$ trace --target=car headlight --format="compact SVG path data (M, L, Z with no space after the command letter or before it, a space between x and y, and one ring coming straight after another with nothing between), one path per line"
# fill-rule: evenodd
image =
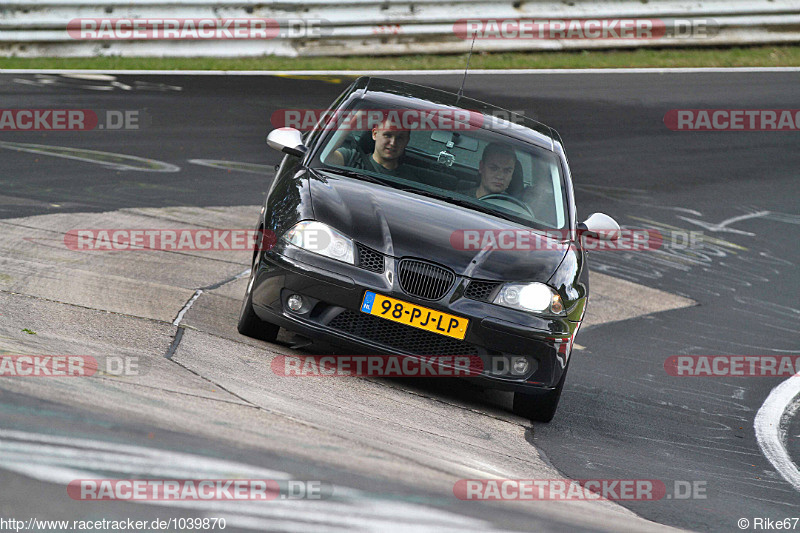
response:
M504 285L493 301L492 303L519 310L541 313L546 313L559 315L564 312L564 307L560 295L553 289L546 284L533 282L535 283L512 283Z
M323 223L316 221L302 221L296 224L283 235L283 239L294 245L311 252L354 265L354 245L352 240L340 232Z

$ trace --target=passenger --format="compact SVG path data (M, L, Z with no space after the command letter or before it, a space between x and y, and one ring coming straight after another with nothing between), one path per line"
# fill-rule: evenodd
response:
M334 151L326 161L331 164L374 171L395 176L401 176L403 169L402 158L405 153L405 149L410 139L410 131L401 129L391 123L387 118L372 128L371 135L375 145L373 152L369 155L362 153L358 149L341 147Z
M505 193L511 183L517 162L516 155L512 147L498 142L492 142L485 147L479 165L480 185L461 191L462 194L479 198L491 194L500 194Z

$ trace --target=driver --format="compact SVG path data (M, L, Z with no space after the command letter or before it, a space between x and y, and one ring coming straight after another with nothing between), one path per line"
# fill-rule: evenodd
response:
M485 147L479 165L480 185L463 191L465 195L480 198L487 195L505 193L511 182L517 161L514 149L504 143L492 142Z

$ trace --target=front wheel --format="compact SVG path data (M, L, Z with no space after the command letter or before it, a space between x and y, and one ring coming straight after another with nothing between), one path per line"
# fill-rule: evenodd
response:
M560 380L554 389L543 394L530 394L518 392L514 392L513 405L513 412L518 415L535 422L549 423L553 418L556 412L567 373L566 367Z
M262 321L256 314L253 309L252 302L252 289L254 284L258 261L256 259L253 264L250 276L241 309L237 328L240 334L273 343L276 339L279 331L279 326Z

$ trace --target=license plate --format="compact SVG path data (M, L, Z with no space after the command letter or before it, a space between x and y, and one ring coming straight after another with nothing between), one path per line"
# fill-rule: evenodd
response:
M372 292L367 290L361 308L362 312L414 327L461 340L464 339L469 321L468 319L459 317Z

